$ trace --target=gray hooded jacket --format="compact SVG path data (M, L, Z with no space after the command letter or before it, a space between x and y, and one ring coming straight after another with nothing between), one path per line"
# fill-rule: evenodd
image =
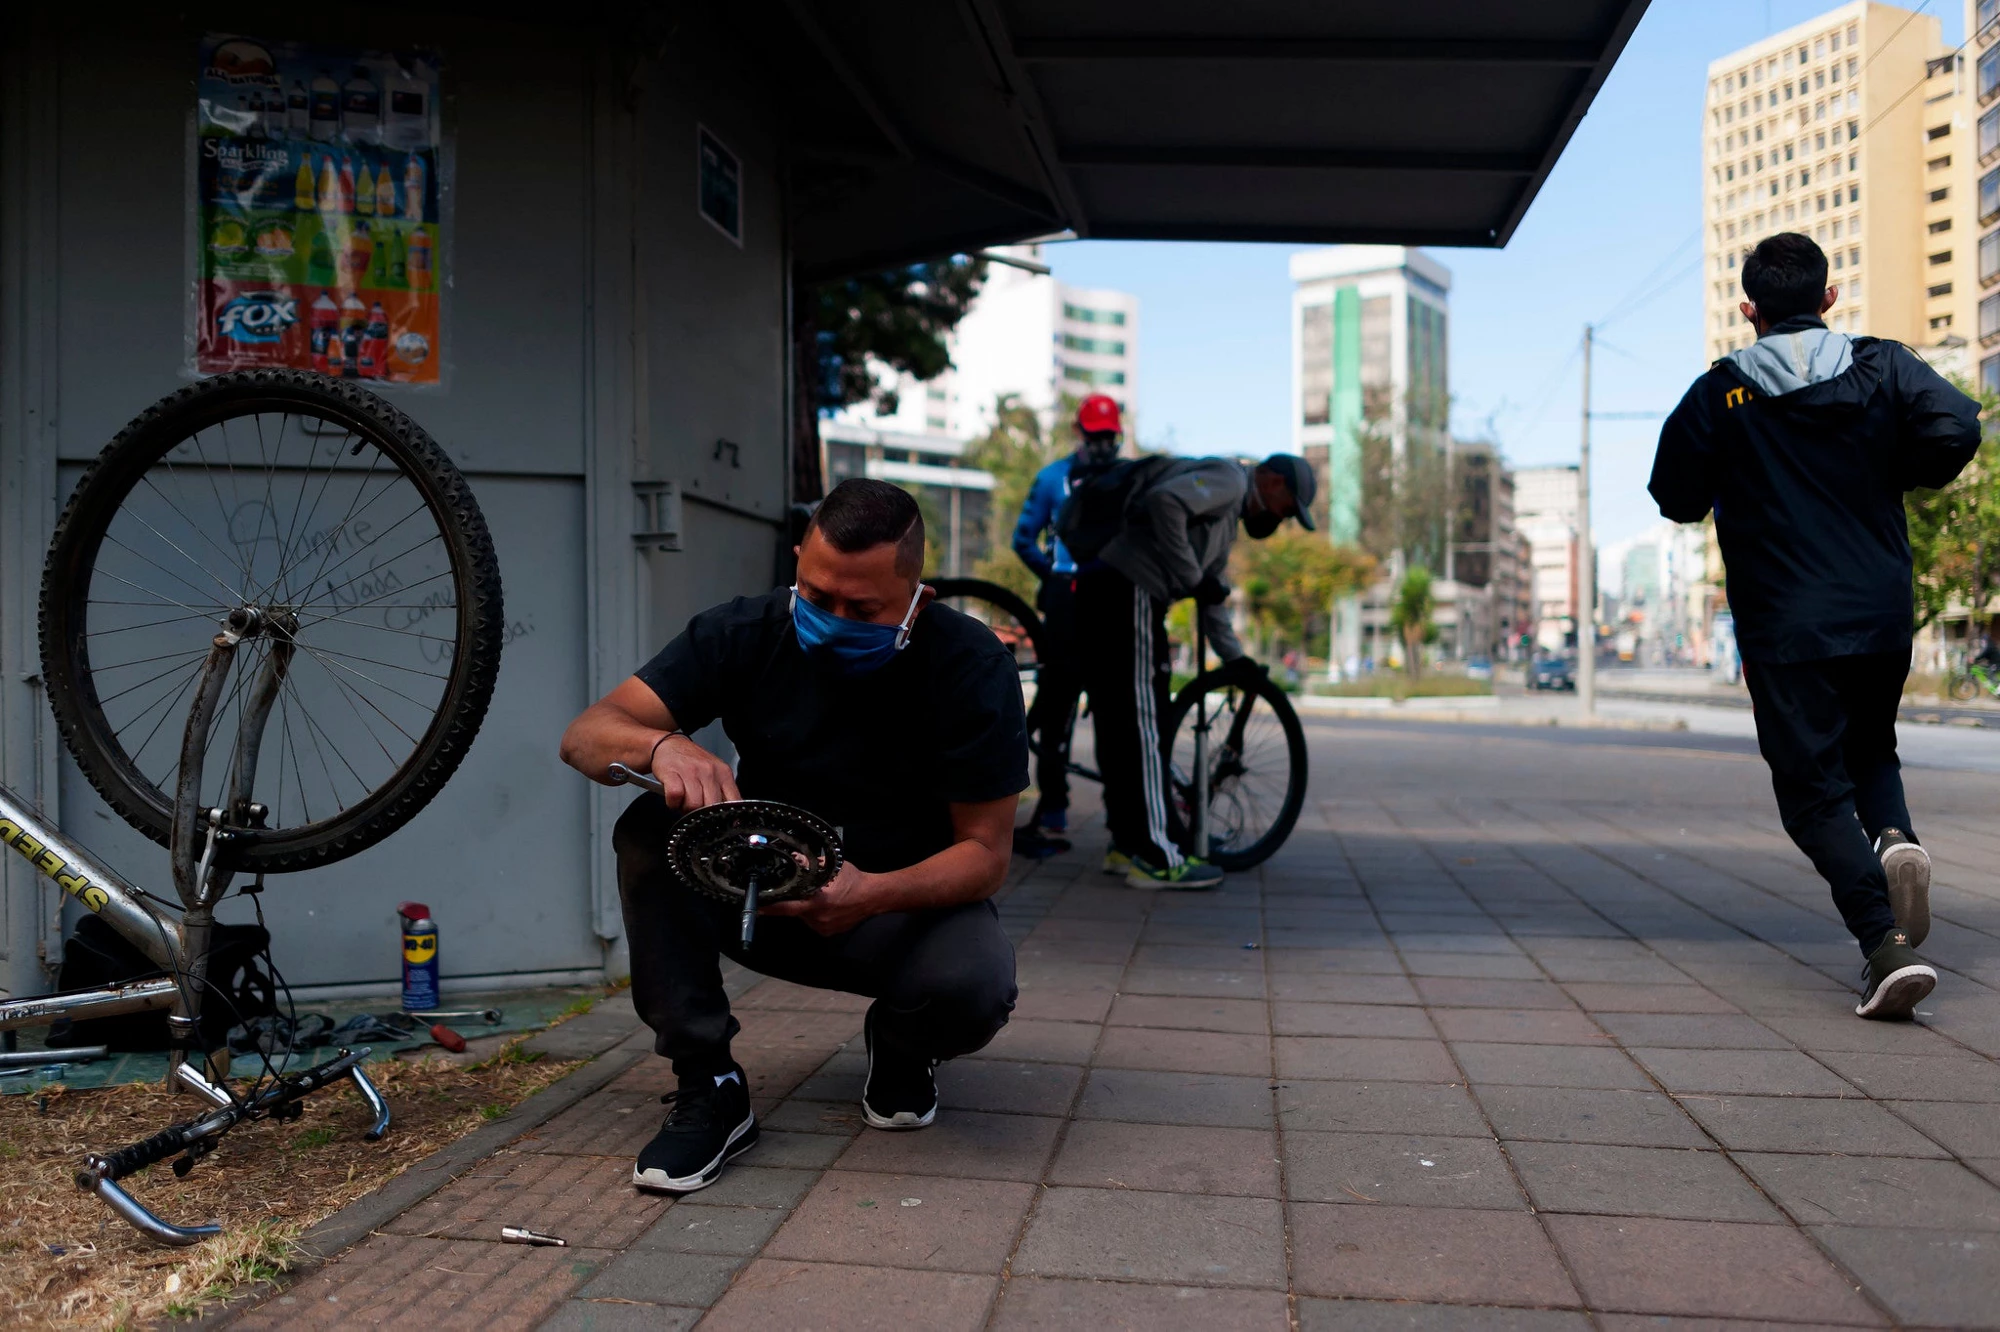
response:
M1101 560L1157 599L1170 602L1191 596L1207 575L1223 579L1251 481L1249 468L1227 458L1192 458L1171 463L1134 500L1134 521L1101 551ZM1244 656L1225 604L1201 608L1202 625L1210 645L1226 661Z
M1745 381L1766 396L1775 397L1835 378L1846 372L1853 362L1853 338L1821 326L1768 334L1726 358Z

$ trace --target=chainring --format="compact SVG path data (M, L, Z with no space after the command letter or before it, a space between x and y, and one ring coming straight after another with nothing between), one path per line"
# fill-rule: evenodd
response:
M809 811L774 800L740 800L711 804L681 817L668 837L667 852L670 865L682 881L705 895L734 904L742 904L751 877L757 878L759 902L799 900L813 896L838 873L844 859L837 829Z

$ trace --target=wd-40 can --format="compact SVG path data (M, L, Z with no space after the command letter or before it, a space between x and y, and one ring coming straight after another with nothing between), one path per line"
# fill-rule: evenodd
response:
M438 930L426 904L405 901L398 909L402 927L402 1007L407 1012L424 1012L440 1008Z

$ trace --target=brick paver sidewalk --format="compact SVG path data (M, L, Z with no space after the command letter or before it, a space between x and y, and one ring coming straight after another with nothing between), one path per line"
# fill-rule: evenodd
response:
M1912 771L1911 790L1940 869L1930 954L1945 978L1919 1025L1872 1025L1850 1016L1858 958L1809 868L1777 831L1763 769L1737 742L1406 725L1313 723L1315 801L1283 855L1210 895L1137 893L1095 873L1101 833L1084 832L1078 851L1018 875L1002 906L1020 941L1022 997L1013 1022L989 1050L943 1069L944 1113L928 1132L866 1131L858 1118L860 1002L765 981L738 1004L765 1139L713 1188L673 1203L629 1188L630 1157L656 1128L669 1072L650 1056L247 1316L258 1325L610 1328L928 1328L1659 1327L1667 1316L1799 1324L2000 1326L2000 778ZM569 1249L527 1249L495 1243L503 1223L564 1234Z

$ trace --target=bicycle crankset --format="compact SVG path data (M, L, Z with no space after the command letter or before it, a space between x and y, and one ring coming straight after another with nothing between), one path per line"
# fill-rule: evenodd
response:
M670 833L667 846L668 861L682 881L704 894L741 907L741 941L746 948L751 942L759 903L799 900L813 896L836 876L843 862L840 835L832 825L806 810L780 802L764 800L741 800L708 805L681 818Z

